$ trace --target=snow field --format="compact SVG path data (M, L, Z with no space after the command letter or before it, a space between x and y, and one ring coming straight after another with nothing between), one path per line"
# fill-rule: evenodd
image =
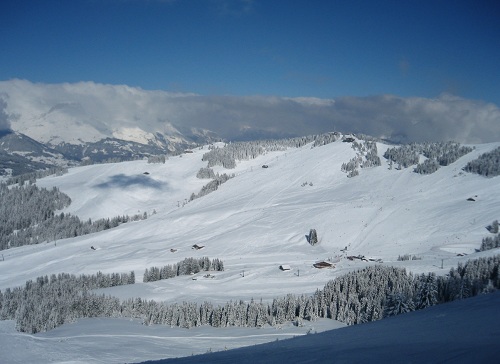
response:
M183 205L184 201L209 181L195 178L197 171L206 165L201 159L207 148L171 158L164 164L150 164L140 161L73 168L64 176L44 178L36 183L43 187L56 186L72 198L72 204L65 210L86 220L148 212L148 220L128 223L100 233L3 251L5 261L0 263L0 289L24 285L26 280L54 273L88 274L135 271L137 284L100 290L122 299L134 297L171 302L185 301L223 303L232 300L271 300L289 293L310 294L337 276L375 262L350 261L346 256L359 254L417 273L433 271L442 275L459 262L474 257L493 255L496 251L475 253L483 238L489 234L485 228L493 219L500 219L499 177L487 178L461 172L462 167L480 154L497 147L500 143L481 145L468 155L430 175L418 175L410 169L390 170L382 157L382 167L361 169L358 177L348 178L339 168L356 154L348 143L338 142L311 149L310 145L301 148L269 153L252 160L239 162L236 169L213 168L218 173L235 173L236 177L221 185L217 191ZM176 263L187 257L204 257L222 259L225 272L213 272L215 279L206 279L200 274L147 283L141 283L145 268ZM315 261L341 257L334 269L319 270L311 266ZM305 237L312 227L318 231L319 243L314 246L308 244ZM404 254L418 255L422 260L398 262L397 257ZM148 356L138 347L139 352L130 355L140 360L167 356ZM112 336L123 330L111 324L107 333ZM280 264L289 264L293 269L285 272L278 270ZM378 143L380 157L387 147ZM194 244L205 245L202 250L192 250ZM477 195L475 203L466 200ZM55 330L65 330L66 325Z

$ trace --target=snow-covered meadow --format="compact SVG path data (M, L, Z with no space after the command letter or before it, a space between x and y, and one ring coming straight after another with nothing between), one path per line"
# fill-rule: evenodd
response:
M188 203L190 195L199 191L208 181L196 178L196 172L207 164L201 160L208 147L168 159L165 164L149 164L145 161L97 165L74 168L62 176L45 178L36 182L41 187L56 186L69 195L74 202L65 210L86 220L147 212L148 220L127 223L99 233L2 251L5 260L0 263L0 289L23 285L26 280L54 273L90 274L135 271L137 284L103 289L105 293L124 299L134 297L170 302L186 301L224 303L230 300L268 300L291 293L309 295L335 277L364 266L381 264L403 267L414 273L433 272L445 274L459 262L475 257L493 255L496 251L476 253L482 238L489 234L485 227L500 216L499 177L487 178L461 171L466 163L483 153L498 147L500 143L477 145L474 151L430 175L415 174L409 169L391 169L382 157L382 166L362 169L357 177L347 178L340 166L356 154L349 143L337 142L319 147L307 146L264 154L254 159L239 162L234 170L214 168L216 172L237 175L210 194ZM4 356L8 362L65 362L128 362L204 353L210 348L220 350L304 334L312 327L318 332L340 325L332 320L323 320L298 328L292 327L256 329L227 328L221 329L203 327L190 330L141 325L137 322L120 319L86 319L42 334L28 335L15 332L12 322L0 322L2 347L30 346L19 356ZM146 268L176 263L187 257L205 257L222 259L225 268L224 272L213 272L214 278L205 278L202 273L142 284L142 276ZM334 269L316 269L312 264L322 260L334 261ZM311 228L318 231L319 244L311 246L306 238ZM398 255L414 254L421 260L397 261ZM346 257L358 255L384 262L351 260ZM283 263L292 267L288 272L278 269ZM378 143L380 157L388 146ZM192 250L193 244L203 245L204 249Z

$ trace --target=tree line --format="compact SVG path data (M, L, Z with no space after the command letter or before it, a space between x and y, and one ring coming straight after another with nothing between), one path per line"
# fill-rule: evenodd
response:
M8 178L5 183L8 185L18 184L21 186L27 182L31 184L35 183L37 179L38 179L54 175L57 176L61 176L68 173L68 167L52 167L43 170L39 170L34 172L22 174Z
M79 318L88 317L114 317L115 311L120 305L119 300L110 296L98 295L90 291L94 289L135 283L135 277L134 272L118 274L120 273L104 274L100 272L94 275L82 275L78 276L62 273L55 275L39 277L34 281L30 280L26 282L25 286L12 289L8 288L2 294L0 290L0 320L16 320L16 329L21 332L34 333L50 330L63 324L73 322Z
M212 192L216 191L219 187L221 185L226 182L230 179L235 177L235 175L233 174L229 175L225 173L224 172L221 176L217 173L212 181L209 182L201 188L200 192L196 193L192 193L188 201L192 201L196 199L204 196Z
M236 161L241 160L249 160L273 151L283 151L289 148L299 148L307 144L312 143L312 147L316 147L328 144L336 141L341 138L341 134L337 132L331 132L318 135L312 135L300 137L279 139L228 143L221 148L214 146L209 146L209 151L203 155L202 160L208 162L208 167L213 167L218 165L228 169L232 169L236 167Z
M185 258L184 260L172 265L166 265L162 267L158 267L154 266L146 269L143 278L143 282L149 282L172 278L182 275L187 275L199 273L201 271L224 271L223 261L217 258L211 260L207 257L203 257L201 258Z
M381 165L381 161L378 155L377 147L376 142L372 141L363 141L359 142L354 140L351 146L356 152L356 156L352 158L346 163L342 163L341 171L347 173L347 177L351 178L360 174L358 168L366 168L379 166Z
M232 301L217 306L207 301L201 304L188 302L170 304L138 298L121 301L117 298L90 291L101 286L92 279L63 274L41 277L33 281L28 281L25 286L0 292L0 320L16 320L16 326L19 331L31 333L45 331L80 318L91 317L122 317L142 319L144 324L158 324L187 328L204 325L219 327L233 326L246 327L274 326L293 321L299 326L303 320L315 320L320 317L335 319L349 325L372 321L442 303L474 296L500 288L500 255L460 263L445 276L437 276L433 273L414 275L400 268L375 265L344 275L328 282L323 289L318 289L312 296L288 294L271 302L254 301ZM120 280L115 273L115 281L124 284L133 282L131 275ZM114 281L109 274L106 279L107 284Z
M71 198L55 187L51 189L39 188L35 185L29 184L21 186L9 186L0 182L0 250L26 245L34 244L79 236L106 230L127 222L147 219L147 213L138 214L131 216L125 215L112 218L104 218L93 221L89 219L83 222L76 216L66 213L55 213L71 204Z
M464 168L465 172L475 173L487 177L492 177L500 175L500 147L499 147L489 152L481 154L478 158L468 163Z
M428 142L426 143L412 143L387 149L383 156L391 163L396 163L398 169L405 168L415 165L414 172L421 174L431 174L438 170L440 166L446 166L454 162L464 155L472 151L472 147L463 146L455 142L436 142L434 143ZM427 158L420 164L420 154Z

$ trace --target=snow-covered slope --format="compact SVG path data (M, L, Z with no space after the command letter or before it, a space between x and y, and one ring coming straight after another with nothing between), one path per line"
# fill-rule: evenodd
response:
M183 276L168 280L110 288L104 291L121 298L138 297L172 302L189 301L222 303L231 300L269 299L289 293L310 294L338 275L374 262L350 261L345 256L358 254L418 273L432 271L443 274L460 261L493 253L475 253L487 231L484 227L500 216L499 177L487 178L462 172L462 167L480 154L498 147L500 143L477 145L475 150L448 166L430 175L419 175L408 169L389 169L383 158L381 167L362 169L357 177L347 178L340 165L356 155L349 143L336 142L320 147L309 146L264 154L255 159L239 162L235 170L216 169L216 173L228 172L237 174L211 194L187 203L187 199L209 181L195 178L197 171L206 164L200 160L207 147L167 160L165 164L148 164L144 161L77 167L64 176L44 178L36 183L40 186L57 186L74 200L66 210L83 218L96 218L147 212L150 216L147 220L124 224L117 228L91 235L3 251L5 261L0 263L0 289L21 285L28 279L51 273L135 272L140 282L145 268L175 263L186 257L207 257L223 259L225 271L215 273L215 279L205 279L201 276ZM312 266L315 261L330 259L338 261L333 269L319 270ZM318 232L319 244L311 247L305 237L313 227ZM399 262L396 257L405 254L417 255L423 260ZM290 264L291 271L279 271L280 264ZM194 244L205 245L204 250L192 250ZM388 147L378 143L379 156ZM466 200L474 196L475 202Z
M147 362L151 364L190 363L215 363L219 364L230 363L315 363L319 362L336 363L367 363L371 362L386 363L497 363L500 352L497 340L499 333L500 315L498 308L500 301L500 292L490 294L432 307L427 309L374 322L311 335L302 336L288 340L281 340L266 344L229 351L219 350L215 353L198 356Z
M317 362L354 363L374 362L393 363L434 363L438 362L469 363L498 363L498 338L500 334L499 291L421 310L375 322L334 330L342 327L332 320L324 319L309 323L304 327L264 328L260 329L199 327L189 329L173 328L162 326L144 326L136 320L114 319L84 319L70 325L65 325L49 332L33 335L16 333L13 321L0 321L0 347L11 349L1 351L2 363L101 363L105 364L131 362L166 363L298 363ZM256 345L264 342L270 342L264 345Z
M198 299L269 297L288 292L310 293L340 272L357 267L360 263L343 259L334 270L317 270L311 266L316 261L342 255L341 249L347 248L345 255L363 255L399 265L410 265L414 271L438 270L442 258L446 267L454 266L459 258L455 255L473 253L487 233L485 226L498 217L499 198L496 179L460 172L465 163L497 145L481 145L464 157L430 175L419 175L410 170L389 170L386 165L362 170L360 176L348 179L340 170L342 164L355 155L349 144L338 142L315 148L306 147L263 155L254 160L240 162L234 172L237 176L224 184L215 192L182 206L193 192L198 192L207 181L195 178L196 171L204 165L200 158L207 149L197 150L193 153L171 158L164 164L148 164L144 161L90 166L71 169L67 175L43 179L37 184L48 187L56 185L74 201L67 211L86 219L156 211L147 221L123 225L110 231L61 242L56 246L39 246L16 249L6 252L6 256L19 255L31 261L31 274L18 275L14 283L11 277L0 277L0 287L23 283L26 278L48 273L41 263L48 261L60 271L73 273L136 270L139 276L148 266L169 264L191 256L206 256L223 259L227 270L209 283L185 282L191 278L155 283L168 291L178 291L183 299L196 299L201 291L208 291ZM151 298L177 300L176 295L166 294L150 285L140 285L144 291L151 291ZM308 245L305 236L312 227L317 230L321 242L315 246ZM418 262L396 262L397 256L411 253L425 259ZM280 272L279 264L289 264L293 269L288 272ZM206 245L203 250L195 251L190 248L195 244ZM100 251L90 251L90 245L99 245ZM6 259L4 267L17 262ZM475 202L466 201L471 196L477 196ZM379 153L383 153L384 145L379 145ZM178 249L174 255L170 248Z

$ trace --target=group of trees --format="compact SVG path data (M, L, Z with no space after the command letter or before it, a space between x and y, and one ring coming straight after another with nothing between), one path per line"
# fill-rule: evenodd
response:
M312 135L301 137L270 140L261 140L246 142L237 142L225 144L222 148L214 146L209 146L210 151L203 155L202 160L208 162L208 167L212 167L218 165L228 169L232 169L236 167L236 161L254 159L259 156L274 151L282 151L288 148L299 148L309 143L313 143L312 147L322 146L336 141L341 138L341 134L336 132L331 132L318 135Z
M15 320L17 330L22 332L35 333L52 329L65 323L74 322L77 318L88 317L111 317L120 316L120 302L117 298L93 293L89 290L135 283L134 271L129 274L122 273L104 274L100 272L95 275L84 275L78 276L61 273L57 275L39 277L34 281L30 280L26 282L25 286L12 289L6 289L2 294L0 290L0 320Z
M416 255L405 254L403 255L399 255L397 259L397 261L406 261L417 260L421 260L422 258L416 256Z
M420 174L431 174L438 170L440 166L446 166L454 162L464 155L474 150L469 147L463 146L455 142L439 142L435 143L412 143L387 149L383 156L392 163L396 163L399 169L406 168L413 165L417 165L413 171ZM420 154L427 158L420 164Z
M426 159L422 163L416 164L418 165L414 168L414 172L421 174L431 174L437 171L440 167L439 163L434 159Z
M203 155L202 160L208 162L208 167L221 166L227 169L234 169L236 166L236 160L244 160L253 159L265 153L265 149L257 143L245 142L239 142L237 143L232 143L224 145L224 147L220 148L212 146L209 147L209 151Z
M214 179L216 176L212 168L208 167L202 167L197 173L196 177L200 179Z
M499 233L499 224L498 220L494 220L487 228L489 232L495 234Z
M465 146L461 146L460 143L452 142L439 142L437 143L424 143L422 149L422 154L427 158L436 160L440 166L445 166L449 165L457 160L461 157L471 152L473 148Z
M211 260L207 257L202 258L186 258L182 261L172 265L166 265L160 268L155 266L146 269L143 278L143 282L149 282L172 278L177 276L195 274L201 271L224 271L223 261L217 258Z
M133 284L135 283L135 272L130 270L130 273L111 273L105 274L99 271L97 274L89 275L82 274L77 278L70 275L65 275L82 283L82 285L88 289L92 289L105 288L124 285ZM45 276L43 280L48 280Z
M415 143L408 144L394 147L387 149L383 156L385 158L390 162L396 163L399 169L408 167L419 163L420 156L420 145Z
M358 155L349 160L347 163L342 163L341 170L343 172L347 173L347 177L351 178L356 176L360 174L358 168L361 164L362 160L362 156Z
M154 163L161 164L165 164L166 160L168 160L168 156L162 155L150 155L152 156L148 156L147 163L149 164Z
M361 168L366 168L378 166L381 166L381 161L379 156L378 158L378 152L376 142L372 141L365 140L365 141L358 142L356 141L352 142L352 148L360 154L363 158L360 165Z
M54 217L55 211L67 207L71 203L71 199L65 194L61 192L55 187L49 190L44 188L39 189L36 185L16 186L8 187L6 184L0 183L0 249L5 249L11 246L17 246L17 244L12 244L19 232L32 227Z
M476 159L468 163L464 168L464 171L478 174L483 176L490 177L496 176L500 175L500 146L492 151L485 153L481 155Z
M204 196L208 194L217 190L219 186L235 176L234 174L229 175L225 173L224 172L221 176L217 173L215 176L215 178L204 186L202 188L198 194L192 193L190 197L189 201L192 201L196 199Z
M499 224L498 220L494 220L487 228L490 233L495 234L493 237L489 236L482 239L482 242L480 247L480 251L483 251L493 249L500 247L500 243Z
M7 185L19 184L21 187L25 182L29 182L30 184L35 183L37 179L43 178L49 176L55 175L57 176L61 176L69 172L67 167L54 167L32 172L10 177L6 181Z
M218 327L232 326L257 327L267 325L278 325L295 320L314 320L320 317L335 319L350 325L377 320L386 317L472 296L500 288L500 255L468 261L451 269L448 275L439 277L432 273L417 275L408 274L404 269L378 265L370 266L358 271L349 273L327 283L322 290L318 290L311 296L289 294L266 303L252 300L248 302L232 301L218 307L208 302L200 304L187 302L171 304L144 300L139 298L122 301L114 297L96 294L90 290L113 282L113 275L106 276L105 283L96 278L85 278L64 274L41 277L34 281L28 281L25 286L0 292L0 319L15 319L18 331L33 333L48 330L62 324L86 317L118 317L141 318L145 324L160 324L186 328L203 325ZM135 277L114 274L114 282L121 284L133 283Z
M347 177L354 177L359 175L358 167L364 168L380 166L382 162L378 156L377 146L375 141L363 141L359 142L355 140L352 143L352 147L356 152L356 156L354 157L346 163L343 163L341 167L341 171L347 173Z
M147 219L147 213L137 214L131 217L127 215L95 220L82 221L76 216L66 213L56 214L56 211L64 208L70 205L71 201L70 197L60 191L55 187L51 189L39 188L35 185L28 184L23 186L9 186L0 183L0 250L27 245L84 235L112 228L126 222Z
M253 159L268 152L275 151L282 151L288 148L298 148L312 142L312 148L335 142L341 138L341 134L337 132L332 132L318 135L312 135L303 137L286 139L245 142L239 142L226 144L221 148L213 146L209 146L209 151L203 155L202 160L208 162L207 168L202 168L198 173L198 178L209 178L211 167L218 165L228 169L232 169L236 167L236 161ZM358 167L365 168L373 166L380 166L381 162L378 156L376 142L367 137L359 136L360 143L356 140L352 143L352 147L358 152L356 157L342 165L342 171L347 172L349 177L353 177L359 174Z
M330 133L326 133L318 135L313 136L313 147L317 147L329 144L335 142L341 138L343 136L338 132L328 132Z

